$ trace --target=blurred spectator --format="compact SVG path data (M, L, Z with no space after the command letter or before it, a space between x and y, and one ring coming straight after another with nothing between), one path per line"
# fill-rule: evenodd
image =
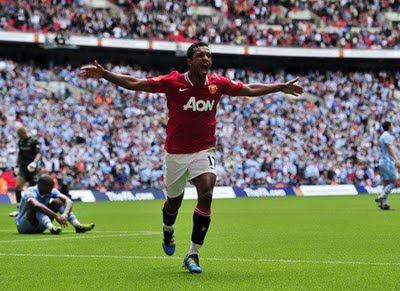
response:
M147 1L141 0L113 0L121 9L101 9L85 6L85 0L62 1L58 0L6 0L1 0L0 5L0 30L40 32L63 32L76 35L89 35L107 38L152 39L174 41L186 41L201 40L212 43L265 46L282 46L324 48L369 48L373 49L392 48L398 49L400 45L400 23L391 24L385 20L385 12L400 12L399 0L375 1L354 1L350 0L334 1L326 0L304 1L299 0L289 1L263 0L236 1L230 0L186 0L182 1L160 0ZM315 17L310 20L294 20L288 14L300 11L311 11ZM209 6L212 12L210 16L195 12L198 6Z
M9 171L1 170L0 168L0 194L5 194L7 193L9 189L15 189L15 179L13 175L13 171Z

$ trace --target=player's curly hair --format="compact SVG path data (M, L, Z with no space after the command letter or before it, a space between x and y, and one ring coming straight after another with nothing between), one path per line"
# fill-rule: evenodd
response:
M197 42L190 45L190 46L187 51L186 54L187 59L192 59L192 58L194 54L194 50L199 47L209 47L209 45L205 42Z

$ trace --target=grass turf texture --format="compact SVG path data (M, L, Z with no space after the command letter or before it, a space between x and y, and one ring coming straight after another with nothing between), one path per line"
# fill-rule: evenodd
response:
M177 251L173 257L164 256L161 245L161 213L162 201L75 203L74 210L81 222L96 222L96 227L92 233L74 234L71 225L57 238L49 234L37 235L19 235L8 213L14 209L11 205L0 205L0 281L2 290L63 289L81 290L96 289L104 290L111 289L187 290L191 288L212 290L309 289L386 289L400 289L400 271L399 224L400 210L380 211L373 201L374 196L316 197L250 198L214 201L211 227L203 247L200 251L200 261L204 274L192 275L180 268L189 245L195 201L184 201L176 224L176 235ZM391 205L400 207L399 196L391 196Z

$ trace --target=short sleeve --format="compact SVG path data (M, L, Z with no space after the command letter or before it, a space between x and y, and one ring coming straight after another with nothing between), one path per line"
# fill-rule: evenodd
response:
M59 190L55 189L54 188L51 192L51 198L59 198L61 194L61 192Z
M174 78L175 80L176 71L174 71L169 74L155 77L147 79L152 92L155 93L167 93L172 82L171 82Z
M243 84L241 82L237 82L233 80L220 76L220 78L222 81L224 85L224 89L223 94L232 96L236 96L238 95L240 90L243 88Z

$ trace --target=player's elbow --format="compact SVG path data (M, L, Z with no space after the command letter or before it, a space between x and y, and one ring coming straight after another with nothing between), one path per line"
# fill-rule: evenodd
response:
M241 96L250 96L252 97L257 96L259 95L259 91L250 84L251 85L245 85L240 92L239 92Z
M249 87L249 89L242 93L245 93L241 95L243 96L247 96L251 97L258 96L259 94L257 90L253 89L250 89Z
M246 86L244 87L238 92L237 96L253 96L251 95L252 93L252 89L250 87Z
M248 94L246 95L252 97L259 96L260 95L259 92L258 92L255 90L250 90Z

